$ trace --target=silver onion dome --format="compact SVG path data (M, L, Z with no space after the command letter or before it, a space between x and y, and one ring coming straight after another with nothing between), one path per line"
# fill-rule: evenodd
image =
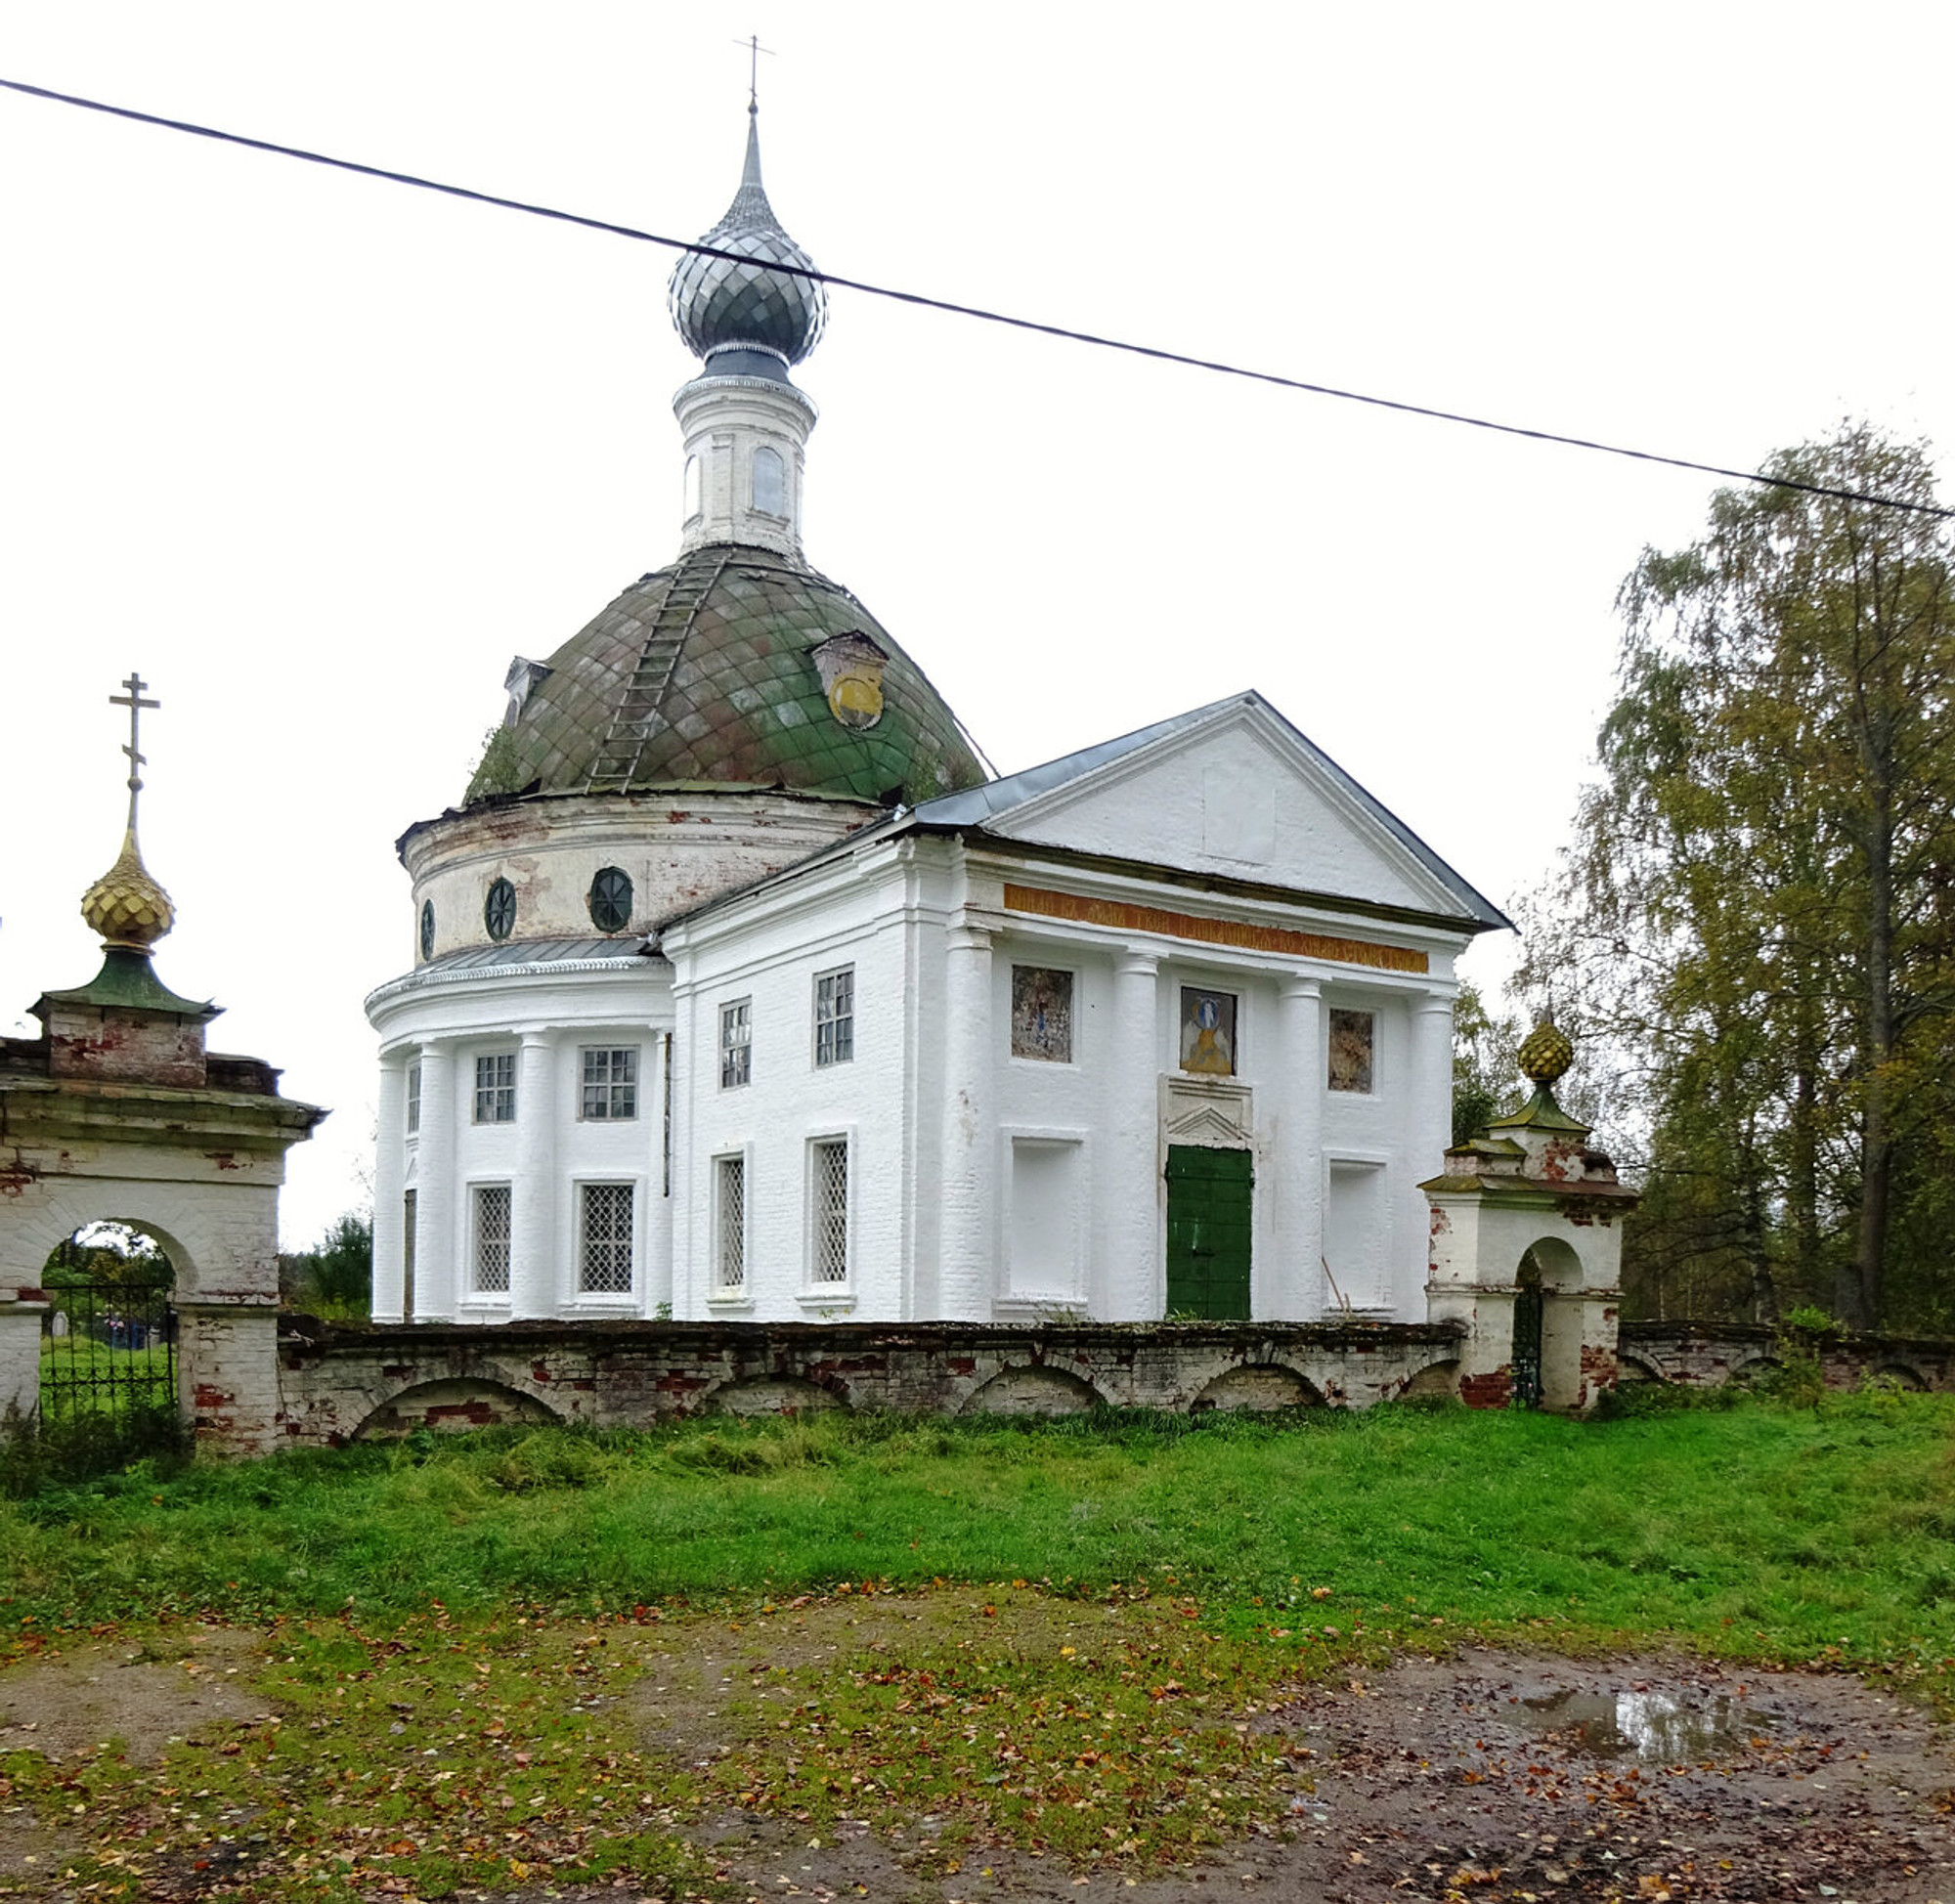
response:
M668 284L672 319L688 348L703 360L721 350L756 349L776 355L792 366L809 355L822 333L827 314L826 289L819 281L774 268L784 266L812 270L810 257L784 232L761 186L757 108L750 106L750 123L742 182L727 211L700 243L738 255L738 261L687 252L678 262Z

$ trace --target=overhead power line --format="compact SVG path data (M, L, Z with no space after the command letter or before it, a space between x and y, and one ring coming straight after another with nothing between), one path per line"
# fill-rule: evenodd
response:
M1534 441L1574 448L1755 485L1943 519L1955 519L1955 508L1729 467L1331 386L1252 368L1108 336L812 269L769 262L769 270L875 297L1037 334L1304 393ZM0 77L1 89L115 117L684 252L740 263L754 262L742 254L548 206Z

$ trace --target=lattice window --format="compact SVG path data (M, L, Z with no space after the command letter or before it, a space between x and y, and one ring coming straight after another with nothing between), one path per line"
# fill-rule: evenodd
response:
M852 1060L853 996L852 967L818 975L815 980L813 1063L820 1068Z
M751 998L724 1003L719 1009L720 1060L720 1085L722 1089L744 1086L751 1082L752 1022Z
M626 1048L588 1048L582 1050L582 1117L586 1120L627 1120L636 1118L637 1047Z
M512 1053L479 1055L475 1060L474 1122L479 1123L499 1123L514 1121L516 1116L516 1056Z
M630 1293L633 1282L632 1264L634 1186L628 1184L585 1184L581 1190L580 1289L586 1293Z
M715 1159L717 1242L716 1255L716 1285L722 1291L737 1291L745 1288L745 1157L738 1154Z
M506 1294L510 1288L511 1189L508 1185L477 1186L474 1190L473 1288L480 1294Z
M410 1066L407 1076L406 1132L410 1136L417 1136L420 1126L422 1076L422 1067L417 1063Z
M848 1278L848 1142L845 1137L818 1141L810 1147L811 1190L810 1207L810 1280L817 1285L845 1284Z

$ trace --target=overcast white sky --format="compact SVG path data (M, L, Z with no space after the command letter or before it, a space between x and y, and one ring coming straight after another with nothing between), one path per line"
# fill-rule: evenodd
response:
M738 183L747 71L733 39L760 31L766 179L777 212L823 268L1325 382L1745 467L1853 413L1955 450L1945 123L1955 10L1928 5L1065 7L352 0L9 3L0 74L689 238L715 222ZM144 846L180 911L156 963L166 983L227 1007L212 1042L285 1066L285 1090L334 1112L293 1159L283 1232L297 1245L364 1194L374 1079L363 995L411 963L411 904L392 840L459 797L515 652L542 658L677 544L680 458L668 400L691 367L665 315L666 252L0 93L0 1028L99 962L75 904L120 838L123 717L106 699L134 665L154 684ZM1497 901L1537 881L1563 837L1611 681L1615 588L1641 549L1697 534L1711 481L1144 363L837 293L829 338L797 375L824 411L808 455L808 556L866 599L1007 771L1254 685Z

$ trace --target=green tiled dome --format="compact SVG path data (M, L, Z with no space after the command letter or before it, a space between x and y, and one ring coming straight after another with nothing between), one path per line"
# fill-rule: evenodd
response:
M788 557L745 544L703 546L631 585L544 664L469 789L469 798L532 787L544 794L581 794L703 784L773 788L876 801L918 801L977 785L987 777L947 706L909 658L848 591ZM881 714L868 725L851 706L847 722L833 709L813 651L847 632L866 636L884 655ZM484 784L490 758L495 761L495 785Z

